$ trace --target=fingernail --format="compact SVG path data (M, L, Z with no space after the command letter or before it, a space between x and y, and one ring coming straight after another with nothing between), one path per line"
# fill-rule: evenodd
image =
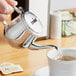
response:
M15 7L18 3L17 1L14 1L14 2Z
M15 6L19 3L18 2L14 0L9 0L11 1L13 6Z

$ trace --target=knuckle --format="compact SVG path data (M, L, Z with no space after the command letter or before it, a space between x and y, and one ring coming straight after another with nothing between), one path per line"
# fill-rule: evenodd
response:
M5 20L5 18L1 17L0 20L1 22Z
M8 14L9 12L10 11L6 8L4 8L3 11L4 14Z
M0 16L0 21L3 21L7 18L5 16L1 15Z
M4 13L5 14L11 14L14 10L14 9L10 7L11 8L6 7L6 9L5 7L3 11Z

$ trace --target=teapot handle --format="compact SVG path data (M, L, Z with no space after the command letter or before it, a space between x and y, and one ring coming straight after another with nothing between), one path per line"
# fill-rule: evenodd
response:
M22 7L19 7L19 8L16 7L13 7L15 11L17 12L18 14L22 14L22 12L23 10ZM6 21L1 22L3 23L4 26L7 26L8 24ZM21 8L19 9L19 8ZM21 9L21 10L20 10ZM22 10L22 11L21 10Z

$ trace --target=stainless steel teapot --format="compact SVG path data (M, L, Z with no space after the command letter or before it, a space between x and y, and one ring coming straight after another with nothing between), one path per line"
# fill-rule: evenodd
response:
M55 47L57 50L57 47L53 45L38 45L33 42L38 38L38 37L42 35L43 26L42 25L40 21L37 17L38 16L36 16L32 13L28 11L24 12L24 10L22 9L20 9L16 7L14 7L15 10L18 14L19 12L19 15L9 23L8 23L5 21L3 22L4 26L4 34L6 38L9 42L9 43L15 47L20 47L18 48L23 47L25 48L26 47L33 49L39 49L48 48Z

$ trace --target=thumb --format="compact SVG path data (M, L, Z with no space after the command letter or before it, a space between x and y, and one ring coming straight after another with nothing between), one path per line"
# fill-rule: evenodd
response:
M6 0L8 4L12 6L15 6L19 3L17 1L13 0Z

